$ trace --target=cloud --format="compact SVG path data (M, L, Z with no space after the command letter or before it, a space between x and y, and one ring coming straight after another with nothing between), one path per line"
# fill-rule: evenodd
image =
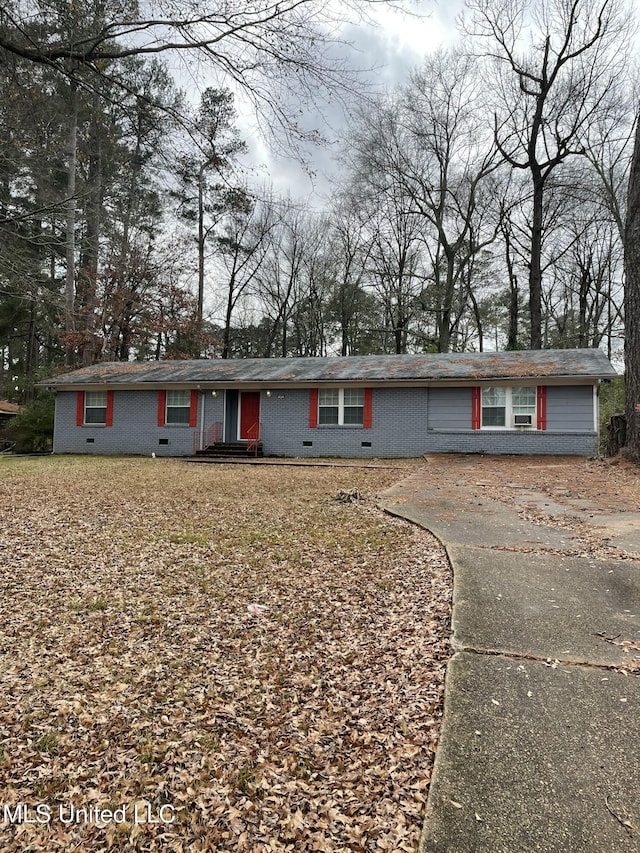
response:
M387 6L374 7L369 20L352 21L343 24L334 43L330 48L330 56L350 68L372 96L392 90L408 80L410 72L421 64L424 56L442 45L453 43L457 37L455 18L464 7L464 0L433 0L426 15L409 14ZM240 117L240 125L249 143L248 160L256 167L258 176L266 177L278 193L312 201L313 206L322 207L331 191L330 178L338 172L336 154L344 138L351 114L361 102L356 94L343 93L342 97L325 97L319 93L313 103L303 102L292 91L290 102L291 111L298 114L300 125L307 129L317 128L328 142L322 146L301 145L297 156L281 156L265 143L253 118L247 113Z

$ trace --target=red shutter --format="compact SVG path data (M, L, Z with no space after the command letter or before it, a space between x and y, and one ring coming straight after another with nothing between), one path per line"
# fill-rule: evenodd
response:
M166 400L166 390L162 390L158 392L158 403L157 422L159 427L163 427L165 424Z
M471 425L473 430L479 430L481 427L481 391L480 387L472 387L472 423Z
M372 426L372 389L367 387L364 391L363 425L364 429L370 429Z
M76 425L81 427L84 423L84 391L78 391L76 401Z
M106 408L106 418L105 425L110 428L113 424L113 406L114 394L113 390L107 391Z
M191 390L190 401L190 406L189 427L197 427L197 412L198 394L197 390Z
M309 424L310 428L316 428L318 424L318 388L314 388L310 390L309 417Z
M547 393L546 395L547 390L546 386L537 386L537 430L546 430L547 426L546 399Z

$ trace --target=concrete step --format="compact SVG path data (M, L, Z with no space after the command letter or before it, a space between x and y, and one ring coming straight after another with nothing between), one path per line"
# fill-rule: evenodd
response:
M262 443L258 442L257 448L252 447L249 451L247 442L238 441L232 442L216 442L204 449L196 452L196 456L200 457L217 458L231 458L262 457L263 453Z

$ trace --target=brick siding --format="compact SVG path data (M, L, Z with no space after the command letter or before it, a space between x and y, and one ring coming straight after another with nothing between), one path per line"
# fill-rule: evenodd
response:
M271 396L261 393L261 436L265 454L295 457L335 456L372 458L415 457L427 452L457 452L499 454L558 454L597 455L599 438L593 428L593 393L591 385L548 388L548 430L471 430L471 388L372 388L372 428L325 426L311 427L309 423L309 389L272 388ZM167 456L186 456L192 453L194 433L200 433L203 401L205 427L224 419L224 391L214 397L208 390L199 395L196 429L185 426L157 426L158 391L120 391L115 389L112 426L76 426L76 392L61 391L56 394L55 453L133 454Z

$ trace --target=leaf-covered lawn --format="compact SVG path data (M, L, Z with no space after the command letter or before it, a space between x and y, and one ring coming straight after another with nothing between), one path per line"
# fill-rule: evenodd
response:
M375 494L403 475L397 470L188 465L178 460L55 458L0 460L0 798L0 848L4 851L268 851L416 851L442 711L444 669L449 650L450 575L442 550L428 534L382 514L374 505ZM357 489L365 499L347 503L334 499L338 492Z

